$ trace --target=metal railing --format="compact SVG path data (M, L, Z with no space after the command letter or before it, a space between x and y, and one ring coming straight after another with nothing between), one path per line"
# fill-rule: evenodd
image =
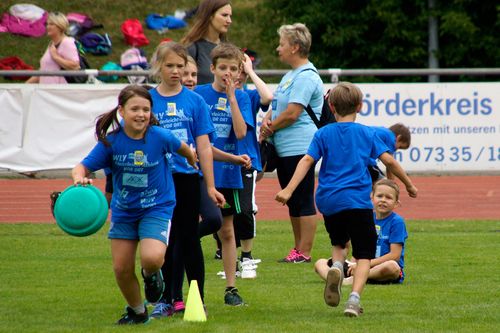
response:
M451 68L429 69L349 69L331 68L329 69L322 69L318 70L319 75L323 77L329 77L331 82L338 82L339 76L427 76L431 75L446 76L457 76L461 75L468 76L491 76L500 75L500 68ZM95 82L95 78L99 76L144 76L149 77L152 71L146 70L109 70L87 69L85 70L65 70L51 71L29 70L0 70L0 77L17 77L40 76L80 76L85 75L89 77L89 83ZM290 69L257 69L256 72L260 77L282 76L287 73Z

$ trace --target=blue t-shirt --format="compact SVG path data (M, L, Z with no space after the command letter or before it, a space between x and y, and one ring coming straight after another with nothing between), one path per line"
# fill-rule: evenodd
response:
M312 63L310 62L287 73L282 79L274 93L274 98L272 104L272 120L276 119L281 113L285 111L290 103L301 104L304 108L310 105L319 120L323 104L323 83ZM305 109L304 109L296 121L288 127L276 131L273 136L273 142L280 157L292 156L305 154L317 128Z
M372 127L375 131L375 132L388 148L390 150L386 151L392 155L395 153L396 149L396 135L389 129L385 127L379 126L372 126ZM375 159L372 159L370 165L374 166L378 164L377 163Z
M147 130L144 138L138 140L128 137L122 129L107 136L111 146L107 147L100 141L81 163L90 171L94 171L109 167L112 173L114 190L111 203L112 215L112 222L135 222L145 217L155 217L165 219L171 219L175 202L175 191L171 174L165 154L175 152L180 148L181 142L168 130L153 125Z
M376 249L376 253L375 257L380 257L390 252L390 245L395 243L402 244L402 252L398 264L402 270L404 267L404 250L405 242L408 236L404 220L401 216L393 212L387 217L378 221L374 213L374 218L377 234L378 235Z
M316 161L322 158L316 195L316 204L319 210L323 215L328 216L347 209L372 209L373 207L370 197L372 181L367 167L371 159L375 159L388 150L372 128L353 122L341 122L327 125L318 130L314 136L307 153Z
M262 171L260 152L257 136L256 130L257 124L257 115L260 109L264 111L268 110L269 105L262 105L260 102L260 96L257 90L252 90L244 88L244 90L248 95L250 99L251 104L252 118L253 123L252 128L248 128L247 134L244 139L241 140L242 153L247 154L251 159L252 167L258 171L258 172Z
M212 84L207 84L195 87L195 92L202 96L208 106L213 123L215 127L217 137L214 141L214 146L219 149L228 153L239 155L242 150L240 140L237 140L232 124L232 118L230 104L226 94L218 92L213 89ZM214 173L215 187L220 188L239 189L243 187L240 166L225 162L214 161ZM236 90L235 93L237 102L244 120L250 130L254 125L255 121L252 122L252 116L250 100L247 94L240 90Z
M202 97L188 89L183 87L179 94L172 96L164 96L160 95L156 88L149 91L153 100L153 112L160 123L161 127L168 129L180 140L189 145L192 144L196 149L196 138L202 135L213 135L215 129L209 114L208 107ZM200 172L190 165L184 157L176 153L172 153L172 158L169 158L170 167L172 173L178 173L191 174Z

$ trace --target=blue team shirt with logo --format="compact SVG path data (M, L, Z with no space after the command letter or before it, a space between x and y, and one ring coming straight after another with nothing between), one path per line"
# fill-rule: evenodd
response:
M402 245L402 252L398 264L402 270L404 267L404 250L405 242L408 236L404 220L401 216L393 212L389 216L383 219L377 219L374 213L374 218L377 234L378 235L376 249L376 253L375 257L380 257L390 252L390 245L396 243Z
M385 127L379 126L372 126L372 127L375 131L375 132L382 141L388 147L388 151L386 151L392 155L395 153L396 149L396 135L389 129ZM370 165L374 166L378 164L375 159L372 159Z
M327 125L318 130L314 136L307 153L316 161L322 158L316 194L316 203L319 210L322 214L328 216L347 209L372 209L373 207L370 197L372 181L367 167L372 159L376 159L383 153L388 151L387 147L376 134L372 128L353 122L341 122Z
M196 148L196 138L203 135L209 135L209 139L214 134L215 130L209 114L208 107L202 97L188 89L183 87L179 94L172 96L161 96L156 88L149 90L153 100L153 106L152 110L159 122L161 127L168 129L180 140ZM179 173L188 174L199 173L200 171L193 168L184 157L174 152L169 160L172 173Z
M237 139L232 126L232 118L230 104L226 94L218 92L213 89L212 84L206 84L195 87L195 92L202 96L205 101L208 105L212 121L215 127L217 137L214 141L214 146L219 149L228 153L238 155L242 153L241 143ZM214 161L214 169L215 187L220 188L241 189L243 186L240 166L225 162ZM249 129L253 126L250 100L247 94L239 90L235 91L236 98L241 114Z
M180 148L181 142L168 130L153 125L147 130L143 139L133 139L127 136L122 129L107 136L111 146L107 147L100 141L81 163L90 171L94 171L109 167L112 173L114 190L111 203L112 215L111 222L135 222L146 216L164 219L170 219L175 205L175 191L171 174L165 154L175 152Z
M260 109L264 111L268 110L269 105L262 105L260 102L260 96L257 90L251 90L245 88L244 90L248 95L250 99L251 104L252 118L252 128L248 128L247 134L244 139L240 140L244 155L245 153L251 158L252 166L255 169L259 172L262 171L260 152L257 136L256 130L257 126L257 116Z

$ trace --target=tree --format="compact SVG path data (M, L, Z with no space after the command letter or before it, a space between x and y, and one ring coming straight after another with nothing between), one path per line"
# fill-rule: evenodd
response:
M312 0L307 2L300 0L262 0L260 15L265 23L262 32L267 40L276 40L276 30L280 25L301 22L306 24L312 33L313 39L310 58L317 68L427 68L428 64L427 44L428 40L428 17L430 13L428 9L427 0ZM439 3L433 13L439 20L440 49L438 55L441 67L496 67L500 62L500 54L498 45L500 45L499 20L500 7L492 0L477 1L469 0L454 0L445 4ZM425 78L403 78L389 79L384 80L402 80L406 81L425 80Z

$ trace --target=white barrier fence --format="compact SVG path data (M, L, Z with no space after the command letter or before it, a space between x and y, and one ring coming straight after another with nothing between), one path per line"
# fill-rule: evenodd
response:
M412 146L408 150L396 153L396 157L408 172L431 173L460 172L483 172L500 171L500 83L450 83L382 84L358 84L364 94L364 105L357 121L366 125L389 126L400 121L410 127L412 132ZM116 107L118 93L124 85L40 85L6 84L0 86L0 106L2 117L0 124L0 168L15 170L20 172L71 168L82 159L95 144L94 131L95 117ZM325 84L325 90L333 86Z

